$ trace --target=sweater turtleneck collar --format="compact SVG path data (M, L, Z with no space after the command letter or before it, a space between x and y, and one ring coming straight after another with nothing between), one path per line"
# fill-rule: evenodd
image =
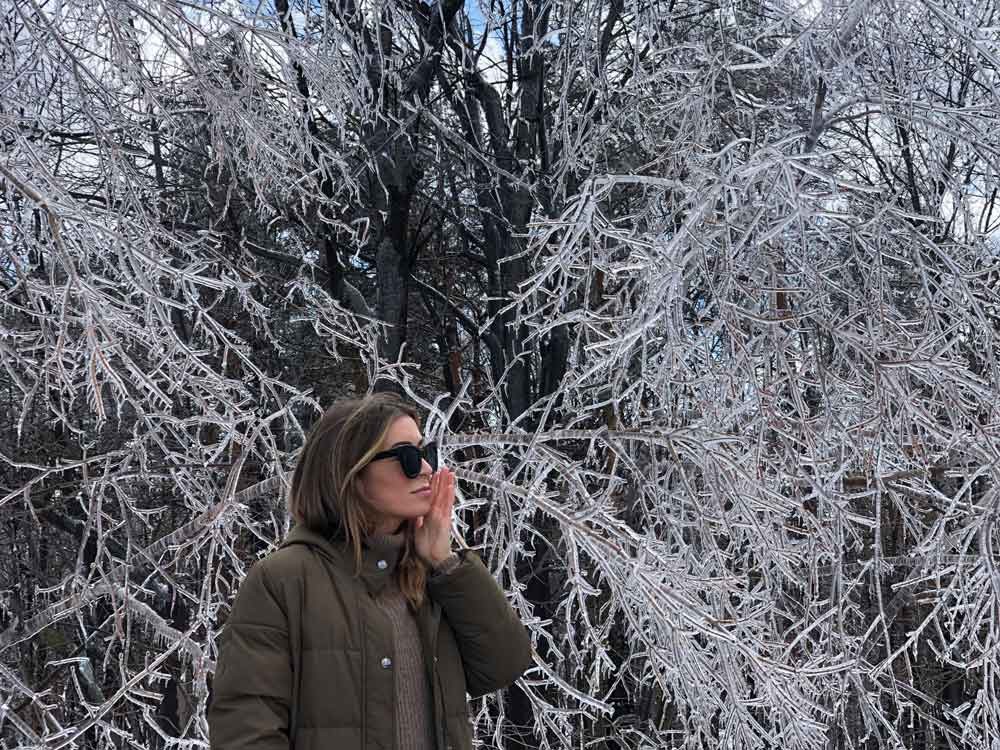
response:
M385 561L386 567L381 569L388 573L392 573L395 569L404 552L406 541L405 531L401 531L394 534L374 533L367 536L364 540L364 545L372 551L379 561Z

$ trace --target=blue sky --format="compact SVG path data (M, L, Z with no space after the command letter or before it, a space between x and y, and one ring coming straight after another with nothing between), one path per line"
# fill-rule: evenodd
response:
M481 31L485 23L480 6L480 0L467 0L465 7L466 12L474 29Z

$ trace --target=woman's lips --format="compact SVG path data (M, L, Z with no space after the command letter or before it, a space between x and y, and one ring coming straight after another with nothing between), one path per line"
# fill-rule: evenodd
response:
M431 491L430 487L425 487L417 490L412 494L430 495Z

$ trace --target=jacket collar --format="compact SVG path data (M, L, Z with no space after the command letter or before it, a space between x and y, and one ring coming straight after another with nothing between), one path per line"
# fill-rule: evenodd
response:
M297 523L278 547L282 548L299 544L307 546L326 558L342 571L353 577L356 569L353 550L342 536L328 537ZM368 592L374 596L381 592L390 581L395 573L402 550L385 545L368 545L363 543L360 577Z
M355 566L352 551L342 537L328 538L297 523L278 548L300 544L308 547L325 558L337 568L350 576L354 576ZM362 545L362 568L360 577L369 593L374 596L383 590L393 575L398 561L398 553L394 556L379 556L379 549ZM425 596L424 603L417 614L417 623L424 645L425 666L432 675L437 653L437 635L442 615L441 605L429 596ZM377 562L381 559L386 559L386 569L380 569Z

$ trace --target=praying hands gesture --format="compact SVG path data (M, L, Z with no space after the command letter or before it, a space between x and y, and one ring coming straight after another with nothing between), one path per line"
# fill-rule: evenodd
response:
M440 564L451 554L451 524L455 498L455 474L449 469L442 467L431 476L431 490L432 500L430 509L427 514L412 521L414 530L414 540L417 554L423 561L432 566Z

